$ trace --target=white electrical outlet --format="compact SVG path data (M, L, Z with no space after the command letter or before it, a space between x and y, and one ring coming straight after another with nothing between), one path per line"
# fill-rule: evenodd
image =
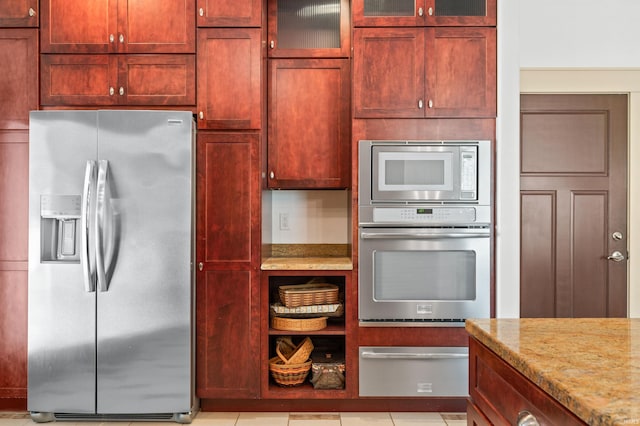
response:
M290 230L289 223L289 213L280 213L279 216L279 226L280 230Z

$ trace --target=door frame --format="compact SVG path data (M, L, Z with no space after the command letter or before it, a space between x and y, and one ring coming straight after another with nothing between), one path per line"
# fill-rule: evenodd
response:
M640 194L640 160L640 70L628 69L529 69L521 68L520 73L520 94L544 93L551 94L578 94L582 93L597 94L627 94L629 103L628 108L628 151L627 202L628 210L627 249L630 255L627 266L628 312L628 317L640 317L640 261L632 254L640 252ZM637 168L630 167L635 164Z

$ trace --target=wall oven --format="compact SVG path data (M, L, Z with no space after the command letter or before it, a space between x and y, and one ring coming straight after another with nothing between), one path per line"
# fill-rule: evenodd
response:
M359 141L359 318L361 325L463 325L465 318L490 317L491 218L490 195L491 154L489 141Z

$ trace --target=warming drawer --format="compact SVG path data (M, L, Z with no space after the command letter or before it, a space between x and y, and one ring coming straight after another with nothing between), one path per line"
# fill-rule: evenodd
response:
M362 398L366 396L407 397L420 396L429 397L433 396L444 397L468 397L468 365L469 353L467 347L359 347L359 394Z

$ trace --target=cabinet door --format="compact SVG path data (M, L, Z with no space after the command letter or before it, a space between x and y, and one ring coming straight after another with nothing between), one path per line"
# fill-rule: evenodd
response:
M195 53L195 0L165 0L159 1L150 0L142 1L128 1L118 0L117 51L121 53Z
M174 105L178 106L189 105L195 105L195 55L120 55L118 59L119 74L118 79L118 94L122 90L123 95L118 98L120 103L128 105Z
M204 129L261 129L262 81L261 28L239 29L198 29L198 108L199 114L198 127Z
M202 398L255 398L259 395L260 379L259 268L260 227L261 207L259 149L260 139L258 133L210 133L200 132L198 136L197 157L197 239L196 254L199 264L197 275L196 329L197 339L197 395Z
M28 169L29 151L27 130L0 130L0 168L2 176L0 180L0 252L0 334L2 343L0 345L0 410L21 411L26 410L27 384L27 305L28 235Z
M426 0L425 17L426 25L441 26L496 26L497 20L497 4L496 0Z
M426 97L426 117L496 117L496 32L495 28L436 28L427 30L426 69L427 92Z
M262 0L198 0L198 12L197 23L199 27L260 27L262 16Z
M417 26L424 25L425 5L425 0L353 0L353 22L354 26L374 26L378 27L389 26Z
M424 117L424 110L420 103L424 96L425 87L424 74L425 70L424 51L424 30L420 28L355 28L354 33L354 75L353 79L354 101L354 117L359 118L369 118L392 117L415 118Z
M268 5L268 26L269 56L275 58L300 57L304 58L313 57L322 57L329 58L342 57L349 58L350 49L349 0L269 0Z
M102 53L115 52L117 43L117 0L42 0L41 5L41 53Z
M349 61L345 59L284 59L270 61L269 82L268 171L269 175L268 186L272 188L348 188L350 164L349 149L350 145L349 84Z
M38 0L0 0L0 27L38 27Z
M0 129L28 129L29 121L29 111L38 109L38 36L37 29L0 29L0 73L1 77L0 82Z
M118 104L120 96L117 89L117 57L106 55L41 55L41 106L105 106Z

